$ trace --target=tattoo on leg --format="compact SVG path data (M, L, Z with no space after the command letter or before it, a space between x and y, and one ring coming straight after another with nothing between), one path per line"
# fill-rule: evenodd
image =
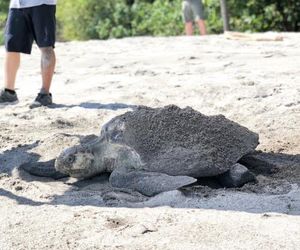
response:
M42 55L41 60L41 65L42 69L45 69L49 67L53 62L54 52L52 47L47 47L45 48L41 48Z
M43 80L42 86L41 93L45 93L48 94L50 89L52 79L54 72L55 65L56 61L54 49L51 47L47 47L45 48L41 48L41 66L42 82Z

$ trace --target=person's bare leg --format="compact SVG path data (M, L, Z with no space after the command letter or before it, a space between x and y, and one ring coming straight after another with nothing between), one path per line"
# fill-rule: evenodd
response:
M197 22L199 29L201 35L206 35L207 33L206 28L205 21L201 19L200 18Z
M6 52L5 58L4 69L4 85L6 89L15 90L15 84L17 72L19 68L20 64L20 53L10 52Z
M54 50L52 47L47 47L43 48L40 48L41 52L41 66L42 82L42 86L41 93L43 93L48 94L50 90L52 80L55 68L56 60L56 58Z
M193 23L191 22L186 22L185 25L185 29L186 35L190 36L193 35Z

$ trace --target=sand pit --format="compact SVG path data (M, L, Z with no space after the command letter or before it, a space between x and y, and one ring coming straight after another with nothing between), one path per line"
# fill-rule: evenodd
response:
M57 43L58 64L52 90L55 104L51 109L42 108L30 110L28 106L39 89L39 54L36 48L31 57L24 56L18 80L19 105L0 108L0 249L206 249L297 249L300 244L300 43L300 34L282 34L284 41L240 41L228 40L223 36L160 38L133 38L119 40ZM223 115L260 135L260 144L257 149L262 152L257 157L262 163L260 168L251 169L256 175L257 183L250 183L238 189L224 189L201 181L193 186L160 194L152 198L111 188L106 175L82 181L70 178L59 180L31 176L17 168L27 161L49 161L63 149L81 141L88 135L99 135L100 127L112 118L138 106L160 107L173 104L183 108L189 106L207 115ZM0 58L2 64L4 55L3 49ZM1 71L0 79L4 79Z

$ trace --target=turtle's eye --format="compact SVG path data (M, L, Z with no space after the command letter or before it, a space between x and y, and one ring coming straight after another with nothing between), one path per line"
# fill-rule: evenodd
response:
M71 155L67 157L67 162L71 164L72 163L75 161L75 156L73 155Z
M89 147L85 152L88 154L92 154L93 153L91 149Z

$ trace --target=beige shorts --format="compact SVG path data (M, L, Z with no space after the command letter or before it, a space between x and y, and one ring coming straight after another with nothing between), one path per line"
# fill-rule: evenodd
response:
M202 0L184 0L182 3L182 10L183 20L185 23L190 22L191 22L198 20L204 20L205 18L204 8L202 2Z

